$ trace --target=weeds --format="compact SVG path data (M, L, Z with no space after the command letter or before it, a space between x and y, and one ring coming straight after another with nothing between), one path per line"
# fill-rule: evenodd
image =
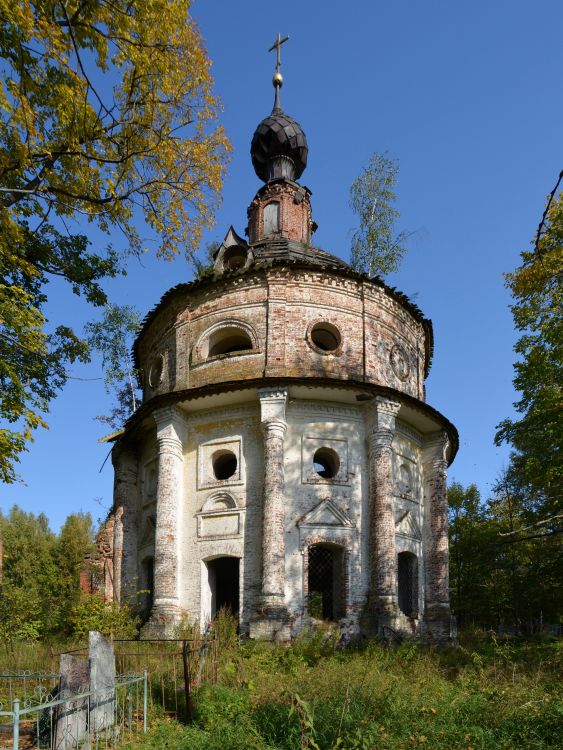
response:
M366 641L353 648L340 649L336 635L328 631L303 635L290 645L255 642L238 643L234 624L223 620L215 630L224 643L219 649L219 684L206 686L194 692L194 723L186 726L162 717L154 717L149 734L137 741L141 750L166 747L173 750L439 750L533 750L562 748L563 705L560 693L560 679L563 672L563 646L557 639L519 639L472 632L462 637L459 647L441 649L408 643L390 649Z

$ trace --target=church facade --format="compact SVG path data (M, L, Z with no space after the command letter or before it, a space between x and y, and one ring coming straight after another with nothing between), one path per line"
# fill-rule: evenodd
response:
M298 182L307 162L307 142L300 125L283 112L280 102L281 75L277 69L273 112L255 130L251 151L255 171L264 184L249 205L246 239L231 228L215 256L213 271L202 279L171 288L146 318L133 348L137 368L142 374L143 402L114 444L115 495L105 554L113 598L123 601L139 590L146 620L142 633L147 637L165 637L184 616L205 626L224 605L238 615L241 634L272 639L287 639L320 620L336 621L347 633L390 636L393 632L443 642L453 637L449 605L446 470L459 445L455 427L425 401L424 385L433 351L432 325L412 302L380 280L359 274L337 257L314 246L311 192Z

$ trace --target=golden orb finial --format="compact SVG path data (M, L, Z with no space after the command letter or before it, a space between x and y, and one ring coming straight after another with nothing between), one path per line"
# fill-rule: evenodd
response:
M274 86L277 87L281 87L283 84L283 78L282 74L278 71L274 74L272 81Z

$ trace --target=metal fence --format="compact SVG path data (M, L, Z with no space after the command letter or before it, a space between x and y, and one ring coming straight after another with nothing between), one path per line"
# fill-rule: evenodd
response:
M217 657L218 649L217 640L213 638L203 637L199 639L146 639L141 640L125 639L117 639L113 641L116 663L116 672L121 673L147 673L148 704L149 710L161 711L177 719L190 721L192 717L192 692L203 686L217 683ZM87 647L67 652L76 655L87 654Z
M43 681L35 674L35 685L31 685L32 673L0 675L0 694L16 696L11 702L0 704L0 748L12 748L16 750L72 750L79 747L86 746L97 749L115 747L121 740L146 731L148 700L148 681L146 672L143 676L127 674L119 675L112 684L97 690L68 695L59 694L58 683L52 684L53 675L47 675Z

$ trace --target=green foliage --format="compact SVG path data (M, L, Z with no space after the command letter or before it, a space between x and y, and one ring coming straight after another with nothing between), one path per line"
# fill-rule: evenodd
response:
M109 303L104 306L101 321L86 323L85 330L89 346L101 355L105 378L106 392L114 394L115 400L114 406L109 415L97 416L98 420L109 425L114 429L120 429L131 414L137 409L138 391L135 383L138 374L134 370L131 360L130 351L135 337L141 327L141 318L139 313L134 307L127 305L121 306Z
M5 587L0 592L0 641L8 651L13 652L15 643L34 641L38 639L42 631L41 613L38 599L24 590L13 587Z
M195 259L196 265L196 271L195 278L198 280L211 276L213 274L213 270L215 259L215 252L220 248L220 243L216 241L207 244L203 260Z
M79 578L84 556L91 549L93 542L92 520L89 514L70 514L58 536L50 530L47 518L42 513L38 516L24 512L15 505L6 516L0 515L0 531L4 552L0 618L4 634L12 641L31 639L65 629L69 611L79 598Z
M350 191L350 206L359 219L359 226L352 236L351 264L356 270L371 276L387 274L398 270L403 256L406 252L405 242L409 234L405 232L395 234L394 224L400 215L394 205L396 199L395 188L399 170L398 162L388 158L387 154L373 153L368 164L352 184Z
M97 281L104 275L115 275L112 263L86 252L87 242L83 236L64 237L48 224L33 234L26 225L22 228L19 242L5 237L9 247L2 247L2 223L0 217L0 481L10 483L16 480L14 465L30 440L35 429L45 424L41 414L47 410L48 403L66 383L68 366L76 361L86 362L88 357L86 344L78 338L71 328L63 325L48 329L43 310L47 298L45 290L48 278L53 275L64 277L78 294L81 290L91 302L97 303L103 295Z
M526 538L526 530L531 519L528 496L515 480L513 471L509 468L494 485L492 497L483 503L476 485L466 487L454 482L448 489L450 553L450 584L452 607L461 625L475 623L490 627L503 625L530 632L539 628L542 622L559 623L563 615L563 587L560 572L563 562L563 551L556 537L547 537L542 541Z
M553 202L548 213L544 232L539 240L537 252L522 252L522 265L513 273L506 275L506 284L512 294L514 302L511 308L516 329L522 334L515 347L518 359L514 366L515 373L514 386L522 395L514 405L521 418L504 420L498 427L496 443L509 442L515 449L511 462L516 476L535 504L539 521L561 513L563 492L563 453L560 448L563 427L563 192ZM562 525L554 523L551 528Z
M74 637L81 638L86 637L89 631L98 631L107 637L118 638L132 638L136 637L140 621L127 605L120 605L115 602L106 602L96 594L83 594L80 600L72 609L70 613L69 622Z
M87 346L68 325L49 324L44 314L49 281L58 276L66 281L75 294L83 294L92 305L105 305L106 297L100 282L121 272L120 263L131 252L143 251L138 220L144 220L152 239L157 237L159 257L170 258L181 251L192 259L204 228L212 226L230 146L217 120L219 102L213 94L209 60L185 0L148 0L139 4L118 0L68 0L0 0L0 59L3 75L0 84L0 482L16 481L15 465L38 427L46 426L44 415L49 404L68 379L68 365L89 359ZM77 223L93 225L110 236L121 232L126 250L91 252L86 235L74 232Z
M319 652L306 664L292 646L256 643L230 649L229 671L220 675L221 686L208 686L195 693L195 723L185 727L170 721L159 721L139 743L139 748L171 747L188 750L212 750L229 747L259 750L405 750L412 748L440 750L511 750L515 748L559 748L559 726L563 713L559 684L563 653L556 641L528 641L491 637L470 633L457 648L438 649L422 646L387 649L371 642L361 650L332 650L331 654Z

